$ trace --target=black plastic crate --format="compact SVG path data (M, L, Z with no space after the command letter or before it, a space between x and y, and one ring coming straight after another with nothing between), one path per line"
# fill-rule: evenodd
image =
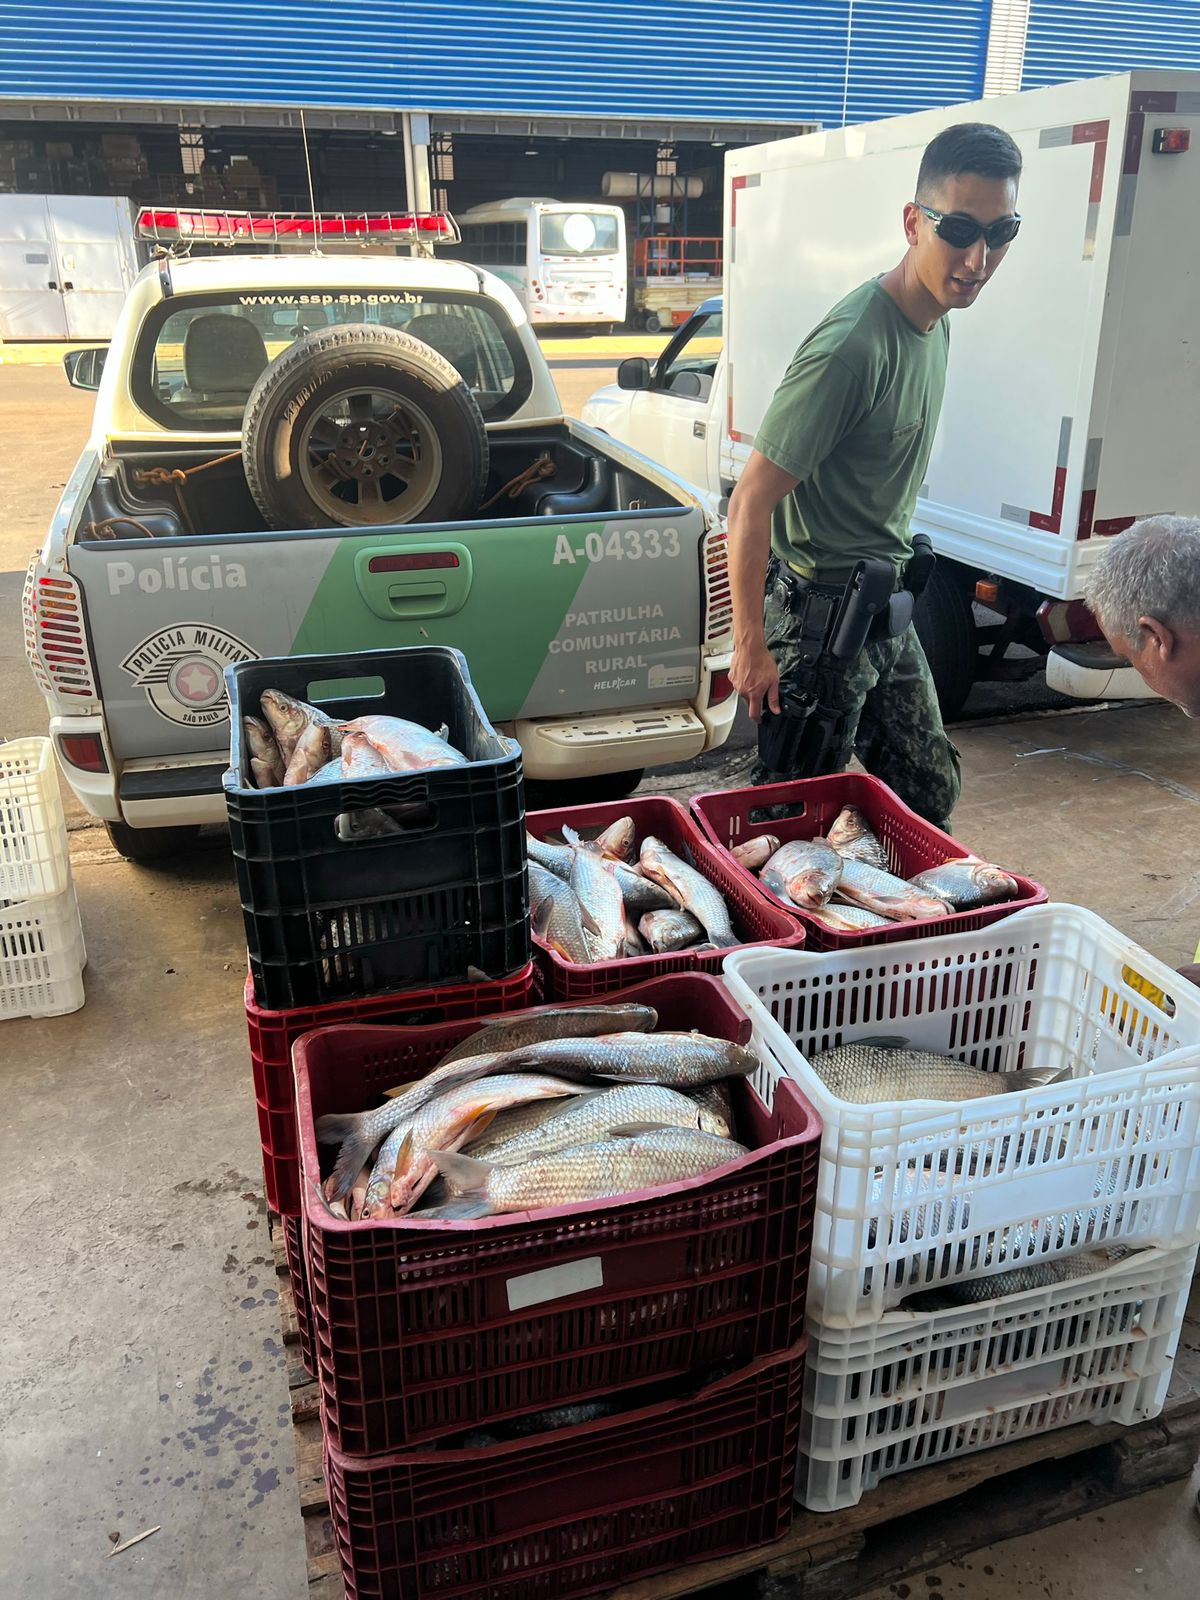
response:
M522 771L519 748L492 729L475 694L464 657L453 648L425 647L241 662L225 670L231 709L231 759L224 786L256 998L263 1007L285 1009L389 991L501 978L530 960ZM340 721L382 712L431 726L448 725L450 743L467 755L469 766L262 790L242 782L249 768L241 717L260 714L260 694L269 686L310 702ZM336 822L340 815L381 807L404 828L399 834L342 839ZM350 693L330 696L328 687L345 680Z

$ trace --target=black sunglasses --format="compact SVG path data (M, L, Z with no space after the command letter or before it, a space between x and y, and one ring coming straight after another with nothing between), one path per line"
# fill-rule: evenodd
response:
M1021 218L1018 214L1002 218L986 226L967 214L959 213L941 213L915 201L919 210L933 221L935 234L954 249L967 249L983 236L989 250L997 250L1011 243L1020 229Z

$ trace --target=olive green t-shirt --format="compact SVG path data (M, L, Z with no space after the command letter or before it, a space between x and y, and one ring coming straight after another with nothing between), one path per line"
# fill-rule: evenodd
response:
M778 505L772 519L772 550L804 575L832 582L845 581L861 558L889 559L899 566L911 556L910 519L925 476L943 398L949 346L948 319L943 316L928 334L914 327L879 282L872 280L855 290L830 311L797 351L768 409L754 443L757 450L800 482Z

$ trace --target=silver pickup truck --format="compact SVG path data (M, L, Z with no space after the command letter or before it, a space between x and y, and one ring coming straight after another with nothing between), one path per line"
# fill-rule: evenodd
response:
M108 352L81 351L66 358L71 381L98 390L93 430L29 572L23 603L27 655L47 702L52 737L69 785L126 857L145 860L178 848L186 828L224 817L220 781L230 741L222 669L238 659L438 643L462 649L490 719L521 742L527 776L541 780L590 779L597 799L628 791L646 768L686 760L725 741L737 706L727 678L731 644L725 535L704 493L605 434L565 417L540 348L514 295L490 274L461 262L374 252L282 254L279 219L261 225L222 213L144 215L142 227L173 237L251 238L252 248L188 259L165 250L134 282ZM394 219L394 246L424 220ZM362 236L342 218L346 240Z

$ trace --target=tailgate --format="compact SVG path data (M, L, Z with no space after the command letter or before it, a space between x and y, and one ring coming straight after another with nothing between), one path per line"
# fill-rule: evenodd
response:
M222 670L231 662L253 657L343 652L431 643L462 649L485 709L493 721L582 715L692 700L699 686L704 516L695 506L662 510L389 530L282 533L190 539L146 539L75 544L68 551L68 567L83 589L90 641L112 749L122 759L225 751L229 736Z

